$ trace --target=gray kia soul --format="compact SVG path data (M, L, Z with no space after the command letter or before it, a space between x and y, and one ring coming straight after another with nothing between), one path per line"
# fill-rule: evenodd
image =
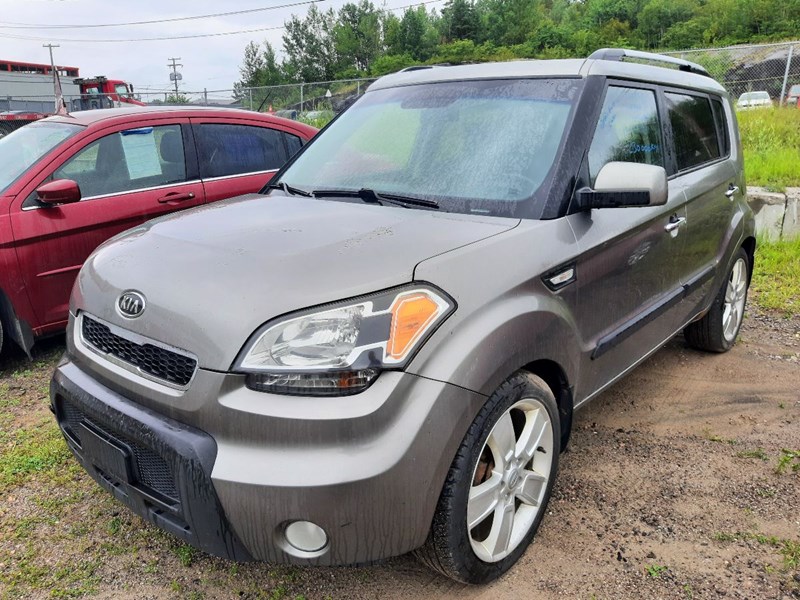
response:
M51 381L52 406L71 451L96 481L139 515L208 553L233 559L320 565L362 564L415 550L427 564L453 579L481 584L500 576L519 559L541 524L575 411L682 331L689 346L720 353L732 347L741 324L755 251L754 220L745 198L741 148L728 94L701 67L675 59L627 51L603 50L586 60L538 61L411 69L382 78L303 150L260 195L250 195L150 222L101 246L85 264L74 287L66 355Z

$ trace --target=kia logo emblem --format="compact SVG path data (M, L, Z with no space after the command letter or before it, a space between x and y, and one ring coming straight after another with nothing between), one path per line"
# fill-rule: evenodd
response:
M145 298L141 293L130 290L125 292L118 298L117 307L122 316L128 318L135 318L141 315L145 308Z

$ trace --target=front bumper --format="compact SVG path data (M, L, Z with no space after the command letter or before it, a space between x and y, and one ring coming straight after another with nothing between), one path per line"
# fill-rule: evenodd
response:
M68 446L80 463L99 484L136 513L161 528L210 554L245 562L251 558L227 522L211 483L210 475L217 453L216 443L209 435L132 403L92 380L71 363L65 362L57 368L50 385L52 408Z
M467 428L485 398L462 388L404 373L384 373L372 387L356 397L327 399L327 412L301 411L304 401L317 402L321 399L291 398L295 412L281 417L246 412L258 402L269 402L270 395L243 389L232 374L204 372L201 378L212 379L217 393L204 404L214 419L199 419L195 428L127 398L127 393L93 374L88 366L68 359L58 366L51 384L52 405L71 450L94 479L137 514L210 554L237 560L257 559L277 563L333 565L366 563L409 552L425 542L445 475ZM305 553L293 548L283 535L288 524L300 520L314 522L327 533L327 545L319 552ZM358 415L336 414L336 404L355 401L366 410Z

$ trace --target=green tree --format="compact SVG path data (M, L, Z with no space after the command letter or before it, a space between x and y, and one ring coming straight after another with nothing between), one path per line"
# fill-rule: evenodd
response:
M479 17L474 5L471 0L448 0L443 9L440 21L440 32L443 39L446 42L457 40L468 40L477 41L480 28Z
M286 56L283 67L292 80L309 82L330 80L334 78L339 62L335 47L334 30L337 20L336 14L332 10L322 13L312 4L304 19L294 15L286 22L283 37L283 45Z
M700 6L698 0L650 0L643 8L638 19L638 33L644 40L647 46L651 48L659 48L663 46L663 41L666 33L670 28L679 23L684 23L690 20Z
M381 14L369 0L362 0L357 4L349 3L344 5L339 11L337 21L333 30L336 49L339 61L339 71L353 69L357 73L364 74L368 72L372 63L382 53L381 24Z

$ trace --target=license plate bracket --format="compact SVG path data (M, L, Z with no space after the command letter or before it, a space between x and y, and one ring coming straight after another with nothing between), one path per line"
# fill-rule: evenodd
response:
M108 475L124 483L130 484L133 480L132 458L130 449L116 441L109 438L84 421L80 425L80 437L84 458Z

